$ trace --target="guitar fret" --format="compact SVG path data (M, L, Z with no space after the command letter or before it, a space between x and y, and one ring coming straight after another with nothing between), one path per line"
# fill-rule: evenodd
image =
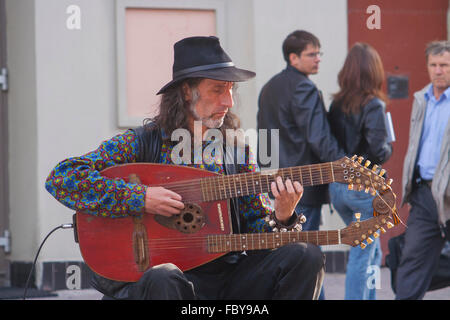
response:
M227 177L226 179L228 183L228 186L231 199L233 197L231 185L230 181L230 177Z
M309 171L310 177L311 185L314 185L313 181L312 174L311 166L307 166L309 167Z
M223 188L224 198L227 198L225 182L225 178L223 178L227 176L223 175L221 178L222 181L221 182Z
M245 195L249 195L250 193L248 187L248 175L246 174L244 174L245 178L245 183L247 191L247 194Z
M220 252L221 246L220 247L220 242L218 238L218 235L215 236L216 240L215 239L217 247L217 252Z
M305 169L304 171L302 167L301 171L303 184L305 185L309 185L307 183L308 174Z
M242 181L240 180L243 180L239 178L239 175L238 177L237 175L236 180L239 181L240 187L239 191L238 193L240 197L242 194Z
M254 194L255 192L256 194L255 180L257 179L252 179L253 189L252 188Z
M332 162L328 162L330 163L331 172L332 176L332 181L335 182L335 179L333 166Z
M261 175L259 175L259 182L257 179L256 183L259 184L260 189L260 193L263 193L262 184L261 179Z
M320 164L319 169L321 181L321 184L324 184L322 171L322 167Z
M248 237L244 236L243 235L242 240L246 241L244 242L246 243L242 245L242 249L245 250L249 249L248 248Z
M237 189L236 185L235 180L236 179L232 178L234 186L234 196L237 197Z
M274 232L275 236L274 238L277 238L278 241L279 235L281 233L276 232L275 234ZM274 242L274 245L276 245L276 247L279 247L280 245L279 241Z

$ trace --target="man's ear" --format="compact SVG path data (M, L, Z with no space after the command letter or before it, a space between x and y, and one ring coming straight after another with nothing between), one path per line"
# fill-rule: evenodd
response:
M290 65L294 65L298 64L299 57L300 56L295 53L290 53L289 56L289 61Z
M182 89L185 101L188 102L190 102L192 99L192 93L191 89L187 83L186 82L182 84Z

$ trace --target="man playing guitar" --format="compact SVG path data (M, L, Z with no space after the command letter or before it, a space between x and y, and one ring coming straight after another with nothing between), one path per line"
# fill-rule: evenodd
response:
M138 181L129 181L104 176L100 172L108 168L130 163L149 162L171 165L179 164L210 171L223 175L258 172L259 168L249 147L244 145L245 161L239 161L232 156L230 161L226 161L228 147L210 148L217 140L207 139L200 141L202 152L199 157L194 148L199 142L194 139L183 141L185 148L180 152L173 140L173 133L180 129L187 130L194 137L196 130L200 129L202 138L211 129L225 137L227 130L237 130L239 120L230 110L234 104L233 97L234 83L247 80L255 76L253 72L236 68L215 37L189 37L181 40L174 45L173 79L158 92L161 96L159 114L140 128L128 130L102 143L99 148L82 156L69 158L59 163L52 171L46 181L46 189L61 203L74 210L105 219L141 218L150 215L163 224L173 222L172 218L180 214L186 207L185 197L172 189L161 186L149 186ZM295 242L272 249L254 251L236 250L188 270L181 270L177 264L169 262L146 267L145 262L142 274L136 281L117 281L95 274L91 284L108 298L121 299L316 299L321 289L324 271L324 256L315 244ZM278 177L268 186L275 199L273 210L266 192L234 197L230 199L230 228L233 234L277 232L281 231L300 230L301 214L297 214L294 210L303 193L303 188L300 182ZM237 146L231 146L231 150L236 150ZM207 154L212 157L208 158L201 156Z

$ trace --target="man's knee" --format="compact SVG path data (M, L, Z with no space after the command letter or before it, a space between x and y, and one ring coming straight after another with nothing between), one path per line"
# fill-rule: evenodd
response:
M287 244L289 245L284 246L286 259L288 259L294 263L305 263L311 265L312 268L318 271L324 266L325 262L325 257L321 250L318 246L312 244L300 243Z
M181 299L194 299L195 295L194 291L193 284L187 280L182 271L178 267L170 263L155 266L145 272L139 281L133 285L130 291L130 297L133 299L165 300L170 299L170 300Z
M175 265L171 263L167 263L165 264L161 264L153 267L146 271L138 282L154 283L152 284L161 283L168 283L183 276L183 272Z

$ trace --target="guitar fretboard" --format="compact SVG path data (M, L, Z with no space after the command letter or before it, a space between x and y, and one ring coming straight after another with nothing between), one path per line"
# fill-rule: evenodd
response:
M201 179L200 185L203 201L213 201L243 196L260 193L266 193L270 191L271 182L275 181L277 176L281 176L284 180L288 178L294 181L298 181L304 186L311 186L331 183L335 181L334 170L332 161L327 163L309 165L257 172L211 177Z
M209 253L216 253L236 251L271 249L280 247L287 244L299 242L312 243L318 245L328 245L341 244L341 239L340 230L328 230L326 231L278 232L241 234L217 235L209 235L207 238L207 248Z

